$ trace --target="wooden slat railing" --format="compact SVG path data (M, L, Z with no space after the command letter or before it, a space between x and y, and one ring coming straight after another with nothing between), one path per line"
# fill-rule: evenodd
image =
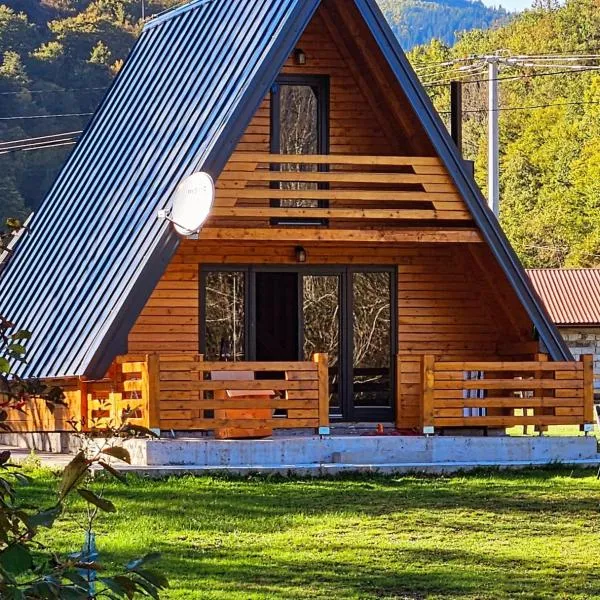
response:
M217 198L210 218L273 218L332 219L427 219L470 220L471 216L466 209L445 168L438 157L373 156L355 155L290 155L236 152L231 158L226 170L219 176ZM271 200L304 201L297 206L271 206ZM325 201L328 207L314 207L308 201Z
M119 357L111 369L108 377L102 380L85 382L85 388L83 392L86 397L83 413L88 417L83 421L87 430L102 429L109 426L117 427L121 425L125 419L130 423L147 427L153 426L150 417L150 402L154 397L149 393L155 372L158 356L154 354L140 357Z
M303 428L316 428L328 426L328 376L327 355L315 355L314 361L292 362L205 362L200 355L160 355L160 390L159 394L160 428L178 430L243 430ZM255 377L248 380L222 380L216 373L251 372ZM227 392L238 391L232 398Z
M31 398L19 409L13 408L7 409L7 417L4 423L12 432L37 432L74 431L70 423L79 420L81 411L80 381L76 378L57 378L47 381L48 385L61 387L65 395L65 405L58 404L52 407L47 404L45 400L38 398ZM0 397L0 404L7 402L8 398Z
M434 356L426 355L421 358L422 426L426 432L431 432L433 428L460 427L510 427L518 425L534 425L542 428L552 425L589 425L593 423L593 358L590 354L582 357L580 362L548 362L542 361L520 362L449 362L437 361Z

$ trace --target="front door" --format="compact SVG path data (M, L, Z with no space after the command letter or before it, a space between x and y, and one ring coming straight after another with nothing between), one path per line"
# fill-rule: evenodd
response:
M331 416L333 420L360 422L393 420L394 301L393 270L387 269L332 267L231 268L222 272L217 268L204 270L202 279L205 291L203 295L201 349L209 359L241 359L265 361L310 360L315 352L327 353L329 357L330 395Z

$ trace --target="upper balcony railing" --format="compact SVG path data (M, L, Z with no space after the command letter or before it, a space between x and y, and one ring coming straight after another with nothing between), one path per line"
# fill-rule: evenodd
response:
M290 155L236 152L219 178L217 200L211 214L212 218L285 219L393 220L398 219L468 221L471 217L443 165L437 157L342 155Z

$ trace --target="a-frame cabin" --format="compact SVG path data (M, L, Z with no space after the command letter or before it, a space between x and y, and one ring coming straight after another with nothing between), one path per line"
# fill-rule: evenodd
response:
M89 428L132 407L136 421L160 430L214 432L218 437L264 435L279 429L327 430L336 423L373 422L427 433L456 428L502 428L518 425L590 424L593 420L590 358L574 362L405 57L374 0L198 0L150 21L8 264L1 281L0 313L34 334L21 375L63 379L71 408L46 418L45 428L60 429L67 415L84 420ZM180 240L157 212L169 207L176 185L196 170L209 172L217 182L216 204L198 239ZM19 426L34 428L31 419Z

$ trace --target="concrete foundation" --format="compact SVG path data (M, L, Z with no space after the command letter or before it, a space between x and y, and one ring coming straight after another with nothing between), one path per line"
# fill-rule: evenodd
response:
M132 455L132 466L115 463L116 468L145 475L159 477L172 474L218 472L241 474L268 473L320 476L349 472L405 473L415 472L448 473L485 467L518 468L556 464L576 466L600 466L600 455L596 438L592 436L563 437L559 436L529 437L433 436L432 437L351 435L275 437L261 440L217 440L210 438L142 439L129 440L124 443ZM79 438L68 434L3 434L3 443L50 452L72 452L77 449Z
M312 436L253 440L177 439L169 440L129 440L125 444L132 454L132 466L148 475L188 472L223 471L236 473L267 472L271 473L320 474L348 471L393 472L428 471L433 472L448 472L483 467L522 467L558 463L568 465L600 465L597 442L594 437L477 437L439 436L425 437L391 436Z
M0 435L0 444L3 445L17 448L30 449L43 452L58 453L70 453L75 451L79 448L81 444L80 440L71 433L63 432L2 432Z

